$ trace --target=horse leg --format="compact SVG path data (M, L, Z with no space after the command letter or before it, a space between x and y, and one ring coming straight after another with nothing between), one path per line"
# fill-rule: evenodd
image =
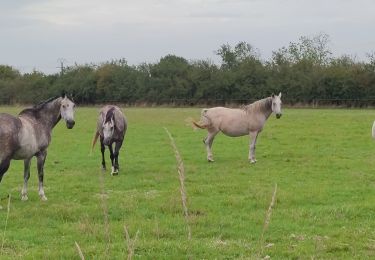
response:
M106 166L104 153L105 151L105 147L103 143L103 139L104 139L101 135L100 137L101 148L102 158L102 171L105 171L106 170Z
M250 139L249 156L249 161L252 163L256 163L257 160L255 158L255 153L257 137L259 132L257 131L253 131L249 133Z
M219 131L215 129L214 130L210 129L208 129L208 133L207 137L203 141L206 147L207 153L207 158L208 162L212 162L214 161L213 156L212 149L212 145L215 137Z
M0 164L0 183L1 181L3 176L8 169L10 165L10 159L7 158L3 160Z
M116 142L115 145L114 156L115 162L114 169L115 167L114 174L115 175L117 175L119 171L119 165L118 161L119 151L122 145L122 141L118 142Z
M108 146L109 148L110 153L111 165L112 165L111 170L111 175L114 175L115 172L114 161L115 156L114 155L112 144Z
M47 154L47 151L42 151L37 154L37 167L38 171L39 187L39 195L41 199L41 200L46 201L47 199L47 197L45 195L43 186L44 172L44 165Z
M24 160L24 183L23 188L21 194L21 200L25 201L28 200L27 191L27 186L30 175L30 170L31 158Z

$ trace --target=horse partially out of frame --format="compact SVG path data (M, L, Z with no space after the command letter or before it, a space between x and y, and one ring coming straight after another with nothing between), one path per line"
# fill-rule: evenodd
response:
M258 134L261 132L266 121L272 113L276 113L276 118L280 118L282 114L281 109L281 93L277 95L272 94L272 96L259 100L251 104L245 106L241 109L234 109L223 107L217 107L201 110L201 118L199 122L192 122L197 127L203 129L207 129L208 133L207 137L203 141L206 147L207 153L207 159L210 163L214 161L211 148L215 137L219 132L221 132L228 136L235 137L247 135L250 135L249 156L248 158L251 163L256 163L255 152L256 143Z
M42 200L47 200L43 187L44 169L44 165L47 154L47 149L50 143L52 130L62 117L65 121L68 129L72 129L75 123L74 118L74 109L75 105L73 101L64 94L60 97L51 98L31 108L27 108L20 112L18 116L14 116L3 113L0 114L0 181L10 165L11 159L20 160L24 160L24 184L21 194L23 200L27 200L27 185L30 174L30 165L32 157L37 157L37 164L39 183L39 195Z

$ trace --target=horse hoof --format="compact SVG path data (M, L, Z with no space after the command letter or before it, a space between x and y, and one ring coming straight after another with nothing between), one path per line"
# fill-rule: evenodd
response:
M118 175L119 171L120 170L114 167L112 167L111 174L112 176L117 175Z
M47 201L48 200L46 196L44 195L42 195L40 196L42 201Z
M28 200L28 196L26 195L22 195L21 200L23 201L27 201Z
M258 160L253 159L251 160L250 161L251 164L255 164L257 161Z
M208 158L207 161L210 162L214 162L214 159L210 158Z

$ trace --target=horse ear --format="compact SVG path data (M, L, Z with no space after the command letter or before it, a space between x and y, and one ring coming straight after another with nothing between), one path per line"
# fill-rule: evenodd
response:
M66 94L65 90L62 90L61 95L62 98L65 98L66 96Z
M70 95L70 97L72 100L73 102L73 100L76 96L76 94L74 90L73 90Z
M280 99L281 97L281 91L278 96L279 96Z
M271 96L273 99L275 96L273 92Z

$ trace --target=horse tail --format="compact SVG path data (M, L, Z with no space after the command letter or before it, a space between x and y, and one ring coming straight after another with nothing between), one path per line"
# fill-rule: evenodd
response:
M206 129L207 127L208 126L199 124L199 122L192 121L192 124L196 127L200 128L201 129Z
M99 136L99 132L97 130L92 141L91 152L92 152L95 145Z
M211 120L207 115L207 113L208 109L202 109L201 114L201 118L199 122L197 122L194 120L192 120L193 129L194 128L207 129L211 124Z

